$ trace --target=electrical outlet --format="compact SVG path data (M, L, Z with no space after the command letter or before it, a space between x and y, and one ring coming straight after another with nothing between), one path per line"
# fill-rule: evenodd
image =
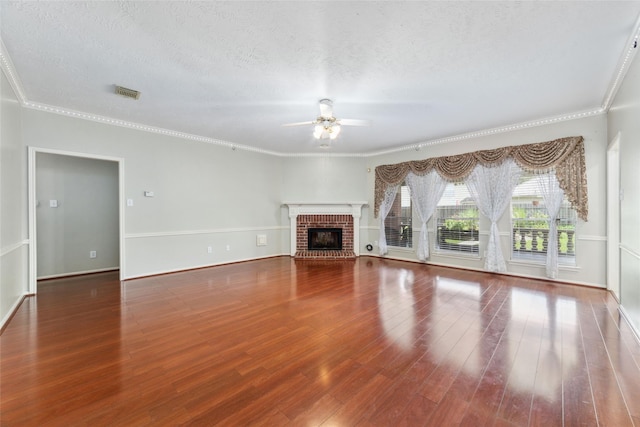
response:
M90 251L89 255L91 259L92 258L96 258L97 257L97 253L94 249L94 251Z
M230 245L226 245L226 251L230 251Z
M211 254L213 252L212 250L212 246L208 246L207 249L207 253Z

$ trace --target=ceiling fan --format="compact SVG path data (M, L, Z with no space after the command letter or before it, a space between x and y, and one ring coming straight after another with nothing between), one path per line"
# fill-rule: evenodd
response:
M295 123L285 124L282 126L291 126L314 125L314 131L313 136L317 139L336 139L340 132L342 126L369 126L370 124L369 120L347 119L340 119L333 116L333 102L329 99L321 99L319 102L320 114L315 120Z

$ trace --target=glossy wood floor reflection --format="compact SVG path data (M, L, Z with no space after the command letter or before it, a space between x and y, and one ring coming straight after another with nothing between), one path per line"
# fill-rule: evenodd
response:
M582 426L640 426L640 346L620 316L614 299L601 290L367 257L348 261L296 261L286 256L123 282L113 272L40 283L38 296L27 298L1 336L1 426L263 425L268 426Z

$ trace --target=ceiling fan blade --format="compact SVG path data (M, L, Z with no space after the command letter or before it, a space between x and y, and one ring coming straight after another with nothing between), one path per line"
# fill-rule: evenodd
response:
M286 124L281 125L284 127L299 126L305 125L309 125L316 124L316 121L307 121L303 122L299 122Z
M331 100L327 99L323 99L319 101L320 111L320 116L325 118L329 118L333 117L333 104Z
M337 122L342 125L351 126L370 126L371 122L369 120L349 119L338 119Z

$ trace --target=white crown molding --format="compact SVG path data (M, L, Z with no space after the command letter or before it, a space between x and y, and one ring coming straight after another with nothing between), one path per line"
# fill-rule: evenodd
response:
M633 30L626 43L627 49L623 51L617 67L617 72L613 78L602 104L602 109L608 111L620 87L637 52L638 48L637 44L640 37L640 15L639 15L634 26Z
M241 150L282 157L371 157L412 150L418 151L422 148L434 145L461 141L474 138L509 132L588 117L606 114L606 111L602 108L556 116L489 129L452 136L433 140L429 140L416 144L380 151L369 153L282 153L234 143L228 141L160 128L83 112L27 101L21 104L27 108L111 125L184 139L229 147L233 150Z
M26 101L22 104L26 108L87 120L110 125L153 133L195 141L224 146L235 150L237 149L271 155L279 155L279 153L254 147L247 146L213 138L186 133L122 120L63 108L35 102Z
M629 47L622 55L618 69L607 92L602 106L583 111L563 114L514 124L435 139L396 148L367 153L285 153L272 151L207 137L111 118L30 101L27 99L14 66L4 44L0 38L0 66L7 77L20 103L23 107L106 124L200 142L224 146L236 151L236 149L281 157L371 157L412 150L418 151L422 148L434 145L462 141L470 139L515 131L567 121L606 114L617 91L635 55L636 50L633 46L640 36L640 16L629 39Z
M9 82L21 105L24 105L26 102L26 97L23 88L16 71L12 61L3 42L0 37L0 67L3 71Z
M482 137L496 134L505 133L541 126L568 121L606 114L606 112L603 108L600 107L589 110L554 116L493 128L432 140L428 140L418 143L393 149L366 154L363 156L368 157L389 154L402 151L413 150L418 151L423 148L434 145L461 141L473 138Z

